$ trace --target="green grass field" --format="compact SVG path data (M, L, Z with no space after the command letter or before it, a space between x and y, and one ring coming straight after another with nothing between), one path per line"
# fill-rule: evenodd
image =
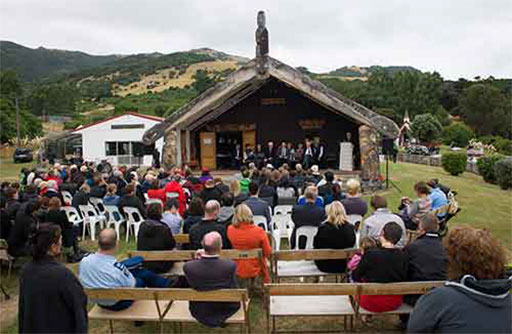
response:
M451 176L445 172L441 168L401 163L399 164L390 164L390 179L401 189L402 193L392 187L381 193L387 197L391 208L395 209L398 205L402 196L408 196L413 198L413 186L415 182L435 177L458 192L457 198L462 209L460 213L450 221L450 225L466 224L490 230L501 242L505 247L510 260L512 252L512 191L503 191L496 186L485 183L480 176L469 173L456 177ZM340 330L343 325L343 319L326 317L318 318L306 318L302 317L277 320L280 330ZM0 333L17 333L17 320L16 316L17 308L13 301L2 301L0 309ZM377 316L370 327L360 324L355 328L355 332L368 332L399 331L396 326L398 322L398 318L394 316ZM250 310L252 332L258 333L266 331L266 315L260 298L252 298ZM148 323L140 327L134 327L132 322L115 322L114 327L116 332L137 333L151 333L159 331L157 324ZM188 324L183 327L185 333L211 332L215 333L238 332L237 326L220 329L208 329L199 325ZM13 271L11 278L7 280L3 269L2 274L2 284L14 298L18 292L17 271ZM104 321L90 321L89 328L90 333L105 333L109 331L108 322ZM118 256L121 259L126 257L126 252L136 247L133 240L126 244L122 238ZM14 165L2 172L2 176L12 177L16 178L20 165ZM94 242L87 240L81 244L82 248L93 251L97 248ZM164 326L164 332L172 332L174 328L169 323ZM76 272L77 264L67 265L72 270Z

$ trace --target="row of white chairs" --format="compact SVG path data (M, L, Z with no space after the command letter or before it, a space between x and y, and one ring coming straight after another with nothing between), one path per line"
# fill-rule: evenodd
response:
M143 221L143 217L137 208L131 207L124 207L123 209L125 216L122 215L117 206L109 205L104 205L103 200L99 198L90 198L88 205L80 205L78 210L71 205L72 201L72 195L66 191L62 191L66 206L61 209L66 213L68 220L74 224L78 224L83 223L82 236L83 240L88 230L92 240L95 240L96 228L98 224L100 229L113 226L116 232L119 241L120 235L120 227L123 223L127 223L126 230L126 241L128 241L131 231L137 241L138 232Z

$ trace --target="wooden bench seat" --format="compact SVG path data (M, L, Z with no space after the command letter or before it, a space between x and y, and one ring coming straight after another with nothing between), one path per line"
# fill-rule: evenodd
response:
M173 266L169 272L163 274L163 276L184 276L184 272L183 270L184 264L187 262L175 262L173 265Z
M430 282L371 283L335 283L313 284L265 284L265 295L267 307L267 331L276 333L276 318L283 317L343 316L345 329L347 329L347 318L350 318L350 326L353 330L353 319L361 315L410 314L414 308L406 304L394 311L379 313L374 313L360 307L357 302L361 295L404 295L423 294L432 289L442 285L444 281L432 281ZM272 321L272 329L269 327Z
M113 311L102 308L96 304L89 312L89 318L99 320L109 320L113 319L123 321L121 320L132 321L159 321L159 315L155 300L137 300L128 308L121 311ZM161 310L165 309L170 302L171 301L160 301L159 304Z
M327 273L319 270L313 261L318 260L336 260L349 259L358 249L344 249L340 250L332 249L316 249L314 250L287 250L275 252L272 255L271 267L273 275L273 281L279 283L281 278L300 277L311 277L332 276L336 276L337 279L345 274L342 273Z
M391 311L387 312L383 312L377 313L369 311L361 307L359 307L358 314L360 315L381 314L409 314L413 311L413 307L407 304L403 303L398 309Z
M189 313L189 301L222 302L241 302L240 310L226 321L227 324L237 324L241 326L242 331L250 332L250 323L248 313L249 301L247 289L222 289L210 291L198 291L191 289L136 288L117 288L115 289L85 289L86 293L91 300L134 300L133 304L125 310L119 311L112 311L104 309L96 305L88 312L89 319L106 320L110 321L110 329L113 334L113 321L139 321L158 322L160 325L160 332L163 332L163 322L179 323L190 322L197 322L193 316Z
M189 301L174 301L172 304L170 309L166 316L163 319L164 322L184 322L193 323L197 322L191 314L189 310ZM244 307L241 301L240 309L236 313L226 320L227 324L245 324ZM249 306L249 300L247 300L246 305L247 309Z
M279 277L297 277L318 276L322 276L335 275L337 274L326 273L319 270L313 261L278 261L277 265Z
M270 314L277 316L318 316L341 315L354 315L355 313L350 301L349 296L270 296Z

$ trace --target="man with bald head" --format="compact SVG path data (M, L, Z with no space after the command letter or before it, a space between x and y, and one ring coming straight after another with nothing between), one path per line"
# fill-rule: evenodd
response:
M199 222L195 224L190 228L189 235L190 242L189 245L190 249L198 249L202 248L202 244L203 238L207 233L214 231L218 232L221 236L224 248L230 248L229 242L227 238L225 226L217 221L217 216L219 212L220 208L220 203L216 200L209 200L205 206L205 211L203 219Z
M86 288L108 288L131 287L150 287L165 288L170 286L174 281L159 276L153 272L141 267L143 260L141 257L135 257L119 262L115 258L117 247L117 236L114 229L108 228L101 231L98 238L98 251L83 258L79 265L79 278L82 284ZM97 300L98 306L114 311L119 311L127 308L131 305L133 301L127 300L118 301L114 300Z
M184 273L190 287L199 291L206 291L231 288L237 288L236 277L236 263L228 259L220 259L219 257L223 244L222 237L218 232L214 231L205 234L201 243L203 249L198 250L197 254L199 259L187 262L184 266ZM236 302L189 302L189 310L196 320L205 325L211 327L216 327L220 326L240 308L240 303Z

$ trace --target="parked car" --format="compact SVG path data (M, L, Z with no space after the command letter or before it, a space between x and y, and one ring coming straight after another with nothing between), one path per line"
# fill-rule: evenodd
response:
M32 149L26 148L16 148L14 153L13 156L14 163L27 162L31 162L33 159L33 154Z
M413 145L406 148L406 153L408 154L419 155L423 155L427 156L430 155L429 149L425 146L421 145Z

